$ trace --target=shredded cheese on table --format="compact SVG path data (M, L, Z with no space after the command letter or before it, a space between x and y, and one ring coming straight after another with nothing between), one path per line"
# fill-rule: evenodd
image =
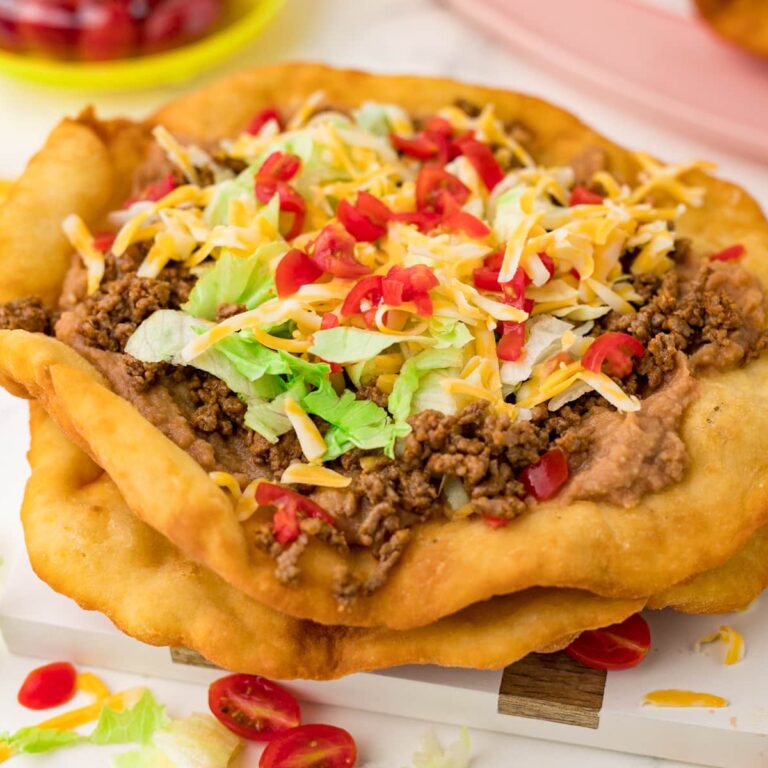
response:
M647 705L662 707L701 708L723 708L728 706L728 700L715 694L673 689L662 689L645 693L643 703Z
M689 207L702 204L702 189L688 183L688 175L708 168L703 162L665 166L642 152L635 155L640 180L633 186L601 169L591 180L602 196L589 204L570 205L575 173L568 167L541 167L509 132L491 104L474 117L452 106L437 112L459 135L468 132L490 152L514 158L493 191L488 189L471 157L460 154L444 166L464 189L460 212L483 221L475 236L438 224L428 232L403 221L388 220L379 240L355 243L353 257L367 277L387 281L392 269L427 268L437 283L429 289L430 312L416 301L365 295L351 314L344 303L360 279L323 275L286 296L276 297L274 289L247 309L219 322L209 323L185 341L176 362L194 365L225 341L244 337L271 352L307 363L324 362L312 352L326 316L332 312L341 328L354 328L382 338L368 360L348 358L343 363L351 380L371 382L395 399L404 386L402 373L409 360L429 350L456 349L451 367L423 377L435 387L431 399L456 409L469 402L482 399L514 421L542 403L554 410L587 392L595 392L621 412L641 409L640 401L604 372L585 369L581 361L592 340L581 327L612 311L630 316L642 302L631 281L639 273L662 275L673 266L676 220ZM419 214L422 163L396 149L390 134L413 138L419 130L398 106L367 102L350 115L323 110L324 94L311 94L288 120L284 131L272 120L256 135L244 134L222 143L218 151L249 166L238 176L198 147L185 145L161 125L154 130L155 139L187 181L155 202L139 200L111 217L120 225L111 251L118 257L133 245L145 251L138 275L154 279L169 265L180 264L204 278L222 257L252 260L263 245L283 244L264 264L272 279L291 246L311 255L320 231L328 224L344 228L336 215L340 199L354 204L359 192L371 194L395 214ZM349 480L321 465L331 446L299 398L285 396L269 415L297 435L306 462L287 467L281 482L340 488ZM286 188L264 205L254 194L254 184L264 160L276 151L297 157L298 173L285 182L306 208L302 231L286 243L286 223L293 214L279 211ZM96 249L86 226L76 215L65 220L64 231L86 266L89 295L99 289L105 267L105 255ZM216 471L210 478L231 495L238 519L247 519L255 510L251 485L243 492L234 476ZM497 261L499 283L525 284L516 300L475 280L491 256ZM519 361L501 360L497 353L498 336L522 325L524 342ZM543 345L534 341L541 321L555 329ZM450 337L460 325L460 343Z
M696 642L694 649L698 652L702 652L703 646L714 643L721 642L725 645L724 663L727 665L733 665L743 660L745 653L745 645L743 636L735 629L726 625L722 625L718 631L709 634Z

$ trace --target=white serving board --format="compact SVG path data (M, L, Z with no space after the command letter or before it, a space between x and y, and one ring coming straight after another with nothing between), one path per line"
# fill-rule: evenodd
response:
M666 612L648 615L654 641L648 660L632 671L608 673L598 729L590 729L496 713L502 672L482 672L426 667L404 667L379 673L361 674L330 682L293 681L288 686L303 700L588 746L729 768L757 768L768 764L768 608L758 603L745 612L725 617L689 617ZM0 555L4 560L4 583L0 597L0 629L10 652L47 659L68 658L76 663L188 682L207 683L221 674L215 670L173 663L168 649L148 646L123 635L102 615L83 611L70 600L52 591L33 574L25 555L17 513L26 473L21 457L27 446L25 406L0 392L0 417L4 439L0 452ZM716 693L729 699L730 707L721 710L661 709L641 706L644 692L661 688L679 688ZM694 642L723 623L737 627L746 637L747 655L742 663L728 667L721 663L722 648L712 647L705 655L692 652Z

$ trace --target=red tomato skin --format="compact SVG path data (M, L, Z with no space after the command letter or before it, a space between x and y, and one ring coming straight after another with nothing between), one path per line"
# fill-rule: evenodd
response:
M95 233L93 237L94 246L99 250L106 253L112 246L116 238L116 233L110 232L101 232L99 233Z
M35 710L40 710L60 706L72 699L76 691L76 684L77 674L73 665L67 662L54 662L31 671L25 679L17 694L17 701L24 707Z
M332 726L319 724L303 725L285 733L271 741L262 754L259 763L259 768L353 768L357 760L357 748L353 738L346 730ZM316 752L319 748L324 750L319 760L307 761L307 749Z
M276 121L280 130L284 130L284 122L280 113L276 108L270 107L261 110L252 117L245 131L252 135L258 135L263 127L271 120Z
M567 480L569 475L569 469L566 456L560 449L556 448L544 453L539 461L526 467L521 473L519 478L523 484L527 492L539 501L543 501L553 497Z
M322 229L316 238L311 255L312 259L326 272L337 277L346 278L357 278L370 273L372 269L356 260L354 253L355 239L342 227L330 223Z
M19 5L16 18L16 25L20 41L24 47L34 51L63 58L71 58L77 45L78 32L77 13L77 0L23 0Z
M276 268L275 275L275 284L278 297L283 298L295 294L303 285L315 282L323 273L322 269L304 252L295 248L288 251L281 259Z
M390 138L394 147L400 152L411 157L421 160L427 160L436 157L440 150L439 144L432 138L422 133L411 137L400 136L396 134L391 134Z
M569 206L584 205L601 205L604 201L604 197L582 186L577 186L572 189L569 201Z
M608 373L622 378L630 374L633 369L632 357L642 358L645 353L645 348L639 340L628 334L617 332L606 332L597 337L587 350L582 359L582 365L585 369L595 372L600 372L604 364Z
M352 288L342 304L341 313L342 317L347 317L361 312L361 304L364 299L368 299L374 307L378 305L382 298L383 294L383 278L379 275L373 275L363 278Z
M470 195L470 190L460 179L437 164L427 164L422 167L417 177L415 194L417 207L420 212L429 212L441 214L445 211L446 207L452 203L459 207L464 204Z
M342 200L337 207L336 214L340 222L354 239L359 242L373 242L383 237L386 233L386 228L373 222L359 210L358 206L354 206L346 200Z
M499 360L515 362L520 359L524 347L525 337L525 323L518 323L508 322L503 325L503 334L497 346L497 356Z
M78 11L81 27L78 43L78 54L81 59L94 61L124 58L132 53L139 40L139 28L132 17L129 8L123 0L109 0L105 2L98 0L87 0L82 2Z
M739 260L745 255L746 248L741 244L735 244L719 252L714 254L709 257L709 261L721 261L725 262Z
M493 190L498 183L504 178L504 173L489 147L476 139L468 136L456 142L462 154L466 156L489 191Z
M153 9L143 25L143 48L149 52L154 52L178 45L201 36L216 23L222 10L220 0L163 0Z
M290 504L298 511L303 513L309 517L318 518L331 525L335 524L334 518L322 507L310 499L297 492L283 486L273 483L263 482L256 487L256 500L259 505L271 505L280 506L286 504Z
M640 614L635 614L621 623L603 628L584 632L565 649L567 654L587 667L602 670L620 670L632 668L641 663L650 650L651 639L650 630L647 623Z
M241 737L253 741L270 741L278 737L283 733L293 731L301 722L300 706L294 696L281 686L265 678L256 675L240 674L232 674L214 681L209 687L209 708L213 715L227 728ZM278 714L281 722L277 723L278 727L268 729L259 727L249 722L247 710L239 720L224 709L233 696L247 704L249 696L255 705L265 704Z

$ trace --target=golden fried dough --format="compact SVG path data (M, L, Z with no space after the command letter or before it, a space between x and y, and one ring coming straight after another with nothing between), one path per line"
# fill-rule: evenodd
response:
M302 559L302 580L298 586L285 586L274 576L274 561L252 543L249 526L236 523L224 495L189 456L176 447L130 405L111 392L83 365L71 365L71 350L49 339L17 331L0 333L0 378L41 401L67 434L106 470L133 512L168 539L188 558L203 565L240 591L278 611L322 623L402 629L423 626L486 599L542 586L587 590L611 598L638 598L661 591L728 561L768 519L768 409L762 383L768 373L765 357L744 369L702 378L699 397L688 412L682 432L692 460L684 480L628 509L603 503L548 501L503 529L493 530L475 520L423 524L414 530L413 540L386 584L376 593L360 598L349 610L341 611L333 595L332 580L343 555L314 540ZM494 103L502 118L522 123L533 135L530 151L542 164L564 164L590 144L604 147L612 171L627 178L635 173L633 156L599 136L562 110L527 96L428 78L374 76L311 65L285 65L246 72L168 106L155 116L174 130L202 141L239 130L256 109L272 104L292 105L320 87L326 91L329 102L344 107L368 98L399 103L413 112L429 112L458 98ZM680 232L693 240L696 253L710 253L738 241L747 247L746 265L768 286L768 226L757 205L738 187L697 172L687 180L706 189L706 204L682 217ZM21 252L9 247L0 253L1 268L10 270ZM40 376L26 361L42 355L50 372ZM348 555L356 567L365 568L369 554ZM30 208L44 216L44 202ZM60 151L55 145L45 151L54 155Z
M763 0L695 0L699 13L719 35L740 47L760 56L768 57L768 4Z

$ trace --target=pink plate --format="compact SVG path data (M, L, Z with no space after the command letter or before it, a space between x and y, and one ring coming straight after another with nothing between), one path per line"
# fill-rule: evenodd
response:
M700 22L669 14L632 0L446 0L458 10L515 48L566 75L576 77L609 94L613 99L653 120L701 137L724 149L739 152L768 162L768 64L721 42Z

